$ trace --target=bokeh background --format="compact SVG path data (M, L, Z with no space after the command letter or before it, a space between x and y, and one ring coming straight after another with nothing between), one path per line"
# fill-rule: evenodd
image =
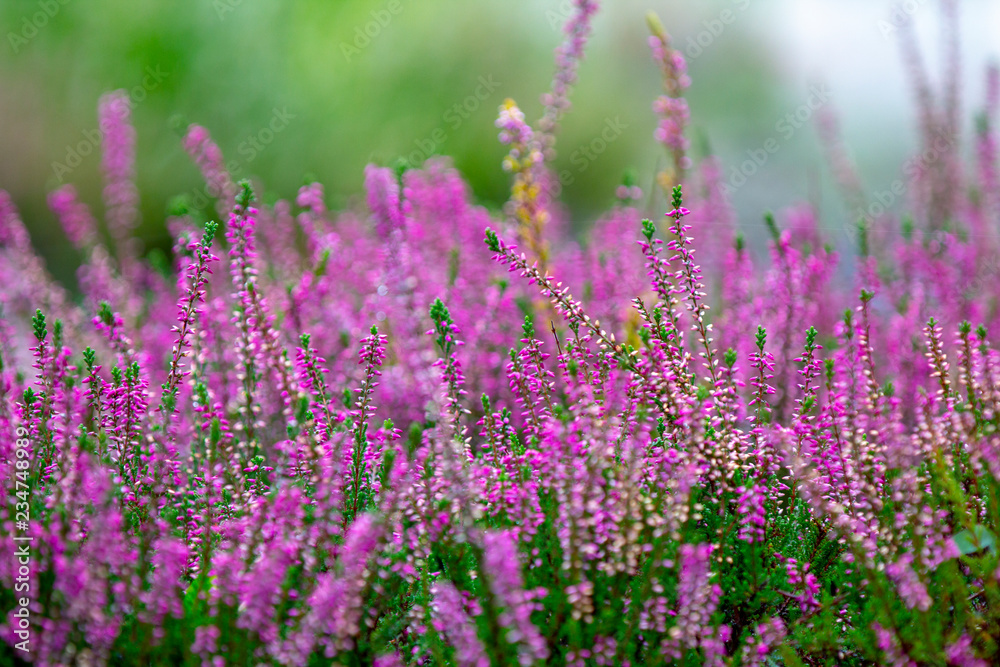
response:
M45 203L46 192L71 181L95 211L102 211L99 151L68 162L70 152L97 128L96 101L106 91L122 87L132 91L138 138L138 167L145 248L169 247L163 219L177 196L198 192L201 178L179 145L182 131L191 121L207 126L229 159L238 161L237 177L253 177L265 186L264 200L291 196L306 179L324 182L332 208L348 207L361 194L364 164L447 153L467 178L478 201L495 209L506 199L509 183L493 123L502 99L514 97L533 121L541 114L539 97L549 84L570 0L71 0L0 0L0 187L10 192L22 211L36 244L57 277L71 282L77 259ZM662 87L647 45L646 12L656 11L690 63L693 154L718 154L728 173L773 136L781 147L732 197L742 225L758 234L761 212L809 199L823 212L823 224L838 234L849 214L838 200L813 122L778 133L777 122L802 106L815 86L824 86L865 185L871 192L887 189L916 145L915 116L897 27L904 16L914 26L934 83L941 78L940 0L906 0L893 15L891 2L879 0L604 0L558 142L557 167L574 175L561 194L579 232L609 204L624 174L633 169L646 191L664 156L651 137L656 122L650 104ZM1000 3L990 0L960 2L966 139L982 99L985 66L1000 47ZM598 136L609 121L621 129L602 154L589 161L573 154ZM278 116L278 133L262 132ZM732 22L718 21L727 9Z

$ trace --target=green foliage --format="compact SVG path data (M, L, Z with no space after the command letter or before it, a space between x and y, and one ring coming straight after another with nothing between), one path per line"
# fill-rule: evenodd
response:
M655 233L655 227L653 223L648 219L642 219L642 229L643 233L647 240L647 241L651 241Z
M491 229L488 226L485 231L485 241L489 250L495 253L500 252L500 243L497 234Z
M45 317L41 310L39 309L32 318L31 322L35 338L40 342L44 341L47 335L47 331Z

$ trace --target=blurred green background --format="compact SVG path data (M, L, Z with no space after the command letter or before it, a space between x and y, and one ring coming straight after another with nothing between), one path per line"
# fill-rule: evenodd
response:
M481 203L495 208L505 200L510 178L499 167L503 153L492 121L503 98L514 97L534 122L554 68L552 55L571 7L569 0L297 0L0 0L0 187L10 191L23 213L36 244L57 276L70 281L77 260L45 203L46 192L71 181L98 214L101 210L100 156L96 150L65 174L68 153L97 127L96 106L101 93L121 87L133 91L145 247L169 247L163 219L173 197L200 189L201 177L180 146L182 130L192 121L207 126L229 160L239 161L238 177L255 177L265 186L264 198L291 197L307 177L326 184L329 205L341 209L362 193L363 165L437 153L451 155ZM557 166L574 174L562 196L580 230L609 204L626 170L635 169L646 192L663 154L651 139L656 120L649 106L662 87L647 45L646 11L657 10L676 44L689 54L692 151L697 157L711 150L731 167L776 134L776 123L806 102L810 84L827 84L862 176L875 190L889 186L915 141L913 114L895 32L885 29L891 3L874 0L604 0L559 139ZM842 216L812 124L781 140L781 148L733 198L742 221L755 226L762 211L810 198L827 213L833 231ZM982 68L1000 24L997 3L968 1L962 4L968 116L980 104ZM912 18L934 66L940 14L935 0L912 0ZM574 151L598 136L609 119L623 129L594 161L572 160ZM264 132L277 114L288 121L274 135ZM719 23L723 11L731 12L732 22Z

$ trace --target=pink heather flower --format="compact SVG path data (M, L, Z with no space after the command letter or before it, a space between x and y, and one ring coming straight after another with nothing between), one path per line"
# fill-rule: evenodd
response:
M804 614L815 610L820 607L817 597L820 591L818 580L810 570L810 563L801 564L794 558L784 558L779 554L775 554L776 559L784 562L789 585L798 592L795 597L799 601L800 609Z
M435 582L432 586L434 622L436 629L445 635L449 641L455 648L455 661L458 667L489 667L490 661L483 646L476 633L476 624L468 614L464 600L459 592L452 584L445 582Z
M70 183L51 193L48 197L48 204L59 219L68 237L75 247L82 250L91 246L97 242L97 230L96 223L87 206L78 200L76 190Z
M330 397L325 378L330 371L325 367L327 362L310 346L311 336L304 334L300 339L302 347L297 348L295 363L299 375L301 388L309 395L313 397L313 404L316 418L320 424L316 435L318 442L324 442L333 426L336 418L330 401Z
M544 660L549 656L547 644L538 629L531 621L531 614L539 606L532 601L544 591L524 591L520 563L512 538L504 533L487 532L483 537L484 545L484 569L488 576L490 587L501 609L497 622L506 630L507 641L519 646L521 665L530 665L540 660Z
M105 405L101 407L104 414L103 428L109 435L112 457L125 481L135 489L135 485L148 482L147 477L151 460L146 442L142 435L148 403L148 381L141 375L138 363L133 363L123 370L116 367L112 370L112 382L104 387ZM131 501L136 498L127 496Z
M394 652L393 653L382 655L375 658L373 665L373 667L404 667L405 663L398 653Z
M108 217L108 227L114 237L120 244L125 243L138 222L138 191L135 184L135 131L130 122L131 112L131 102L125 90L106 94L99 103L99 124L103 137L103 155L102 164L105 176L104 198Z
M653 137L666 148L671 157L673 164L671 169L661 175L661 184L667 187L681 182L687 169L691 167L691 159L685 155L690 143L683 135L690 119L690 113L682 92L690 85L690 79L686 72L686 63L681 51L671 48L670 39L656 15L651 15L649 21L652 34L649 39L653 57L661 69L665 94L657 98L653 104L653 110L659 118Z
M917 667L917 663L911 659L905 652L900 645L899 639L894 632L881 626L877 622L872 625L873 632L875 632L877 645L884 655L884 664L894 667Z
M191 647L191 651L204 657L217 653L218 649L217 643L221 635L219 628L213 625L208 626L201 626L195 629L195 640Z
M573 0L573 13L564 28L567 38L555 51L556 70L551 87L551 91L543 95L541 99L545 111L538 124L541 134L542 148L545 152L545 158L551 160L553 156L554 134L561 116L570 108L569 95L571 87L576 82L578 66L591 30L591 21L600 4L594 0Z
M258 209L253 206L253 192L248 182L242 181L236 205L230 215L226 235L229 244L230 270L235 306L231 322L239 333L235 351L240 370L243 425L251 436L255 435L259 424L260 399L257 395L257 384L266 377L263 372L268 371L275 382L274 391L281 411L287 419L292 417L292 403L301 392L292 375L285 350L275 325L275 318L258 280L256 237Z
M386 337L378 333L377 328L373 326L370 331L370 335L364 339L359 355L359 364L365 367L365 375L359 392L358 409L353 412L354 421L353 428L354 441L351 451L351 464L350 491L352 495L351 511L356 514L359 510L359 496L363 487L372 485L369 468L372 461L370 455L368 429L370 420L376 409L372 401L374 389L378 386L377 380L382 374L380 370L386 355Z
M23 252L30 252L30 238L24 225L10 196L6 191L0 190L0 247L13 249Z
M313 183L301 187L296 198L296 205L303 208L308 208L316 216L324 216L326 213L326 208L324 200L324 189L321 183Z
M333 657L337 652L349 649L354 646L356 636L361 631L365 612L363 595L372 572L368 565L384 537L384 528L372 519L370 515L363 514L354 521L347 534L339 557L337 571L328 571L316 576L316 586L307 603L307 610L300 629L304 639L322 644L326 657Z
M897 590L907 607L926 611L930 609L932 601L925 586L911 566L914 556L910 553L904 553L896 562L887 564L885 569L888 576L897 586Z
M989 661L977 657L976 653L972 646L972 638L967 634L963 634L957 642L946 647L945 652L949 664L955 667L989 667Z
M678 551L678 562L679 570L677 589L677 607L674 617L675 625L668 631L669 639L665 639L662 647L666 655L678 660L684 649L695 649L707 638L714 636L714 630L710 624L722 592L718 584L712 583L711 556L714 549L713 544L682 544Z
M742 664L748 667L755 667L761 664L764 657L771 653L774 648L779 645L786 635L787 631L783 622L780 618L773 618L757 626L755 634L747 638L747 644L744 649Z
M394 231L403 231L405 227L405 209L401 197L400 186L395 173L390 168L380 168L370 163L365 169L365 188L367 192L367 201L374 220L376 233L380 239L387 240Z
M184 148L201 171L208 187L209 194L218 199L218 208L220 215L227 215L235 203L237 189L225 165L225 161L222 153L218 146L211 139L208 130L198 125L191 125L188 130L183 142Z
M626 185L621 185L616 188L616 197L624 202L635 202L641 200L643 196L643 190L638 186L634 185L630 186Z
M510 354L511 362L507 366L507 375L510 390L516 396L517 404L521 406L527 434L541 437L545 420L551 416L553 408L551 394L555 385L553 373L546 369L545 361L551 356L541 351L542 343L536 339L526 323L525 330L525 338L520 339L524 346L516 353Z
M653 111L661 118L654 133L654 139L670 150L686 150L689 146L689 142L683 134L690 118L690 114L686 100L682 98L672 98L665 96L660 96L653 102Z
M765 539L766 520L764 503L766 498L766 488L759 484L754 484L747 487L736 488L739 495L737 512L740 516L740 529L738 537L750 543L763 543Z
M167 615L177 619L183 618L184 612L182 604L182 596L190 557L189 546L177 538L161 538L155 545L152 558L153 571L149 591L144 591L141 595L145 607L143 615L145 621L155 626L162 626Z
M516 173L530 170L541 164L544 158L533 129L526 123L524 114L512 99L508 99L501 105L495 125L500 129L499 139L502 144L510 146L510 151L503 163L503 168L507 171Z
M669 37L657 30L647 40L654 59L667 71L667 86L682 90L688 88L691 82L686 69L686 62L681 51L671 48Z
M181 360L187 356L190 345L190 337L196 329L202 305L205 301L206 289L211 273L211 264L219 259L211 251L211 244L218 225L210 221L200 242L192 243L189 248L195 255L194 261L189 264L179 288L184 290L177 305L178 323L175 327L177 338L172 351L167 380L164 386L164 393L169 394L175 390L183 377L187 374L181 367Z
M769 409L766 397L775 393L776 389L766 381L772 379L775 367L773 355L763 349L763 344L765 332L761 326L758 330L759 349L750 354L750 364L752 368L758 371L757 375L750 378L750 383L755 389L754 398L750 401L750 406L757 406L758 415L760 411ZM760 422L759 415L749 418L755 422Z
M426 333L434 337L442 356L434 362L434 366L441 369L441 382L446 393L444 409L453 426L455 435L465 441L465 428L461 424L461 417L463 413L462 398L466 393L463 387L465 379L457 352L465 343L458 338L460 333L447 308L440 299L436 299L430 309L430 315L435 327Z

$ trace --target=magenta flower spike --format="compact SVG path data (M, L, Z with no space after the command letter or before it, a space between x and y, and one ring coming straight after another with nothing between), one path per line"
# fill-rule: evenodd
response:
M118 247L123 262L131 261L135 252L132 233L138 224L138 209L139 195L135 180L135 156L136 132L131 123L131 101L125 91L117 91L106 95L101 99L98 110L99 126L103 135L102 165L105 178L104 198L108 228Z

